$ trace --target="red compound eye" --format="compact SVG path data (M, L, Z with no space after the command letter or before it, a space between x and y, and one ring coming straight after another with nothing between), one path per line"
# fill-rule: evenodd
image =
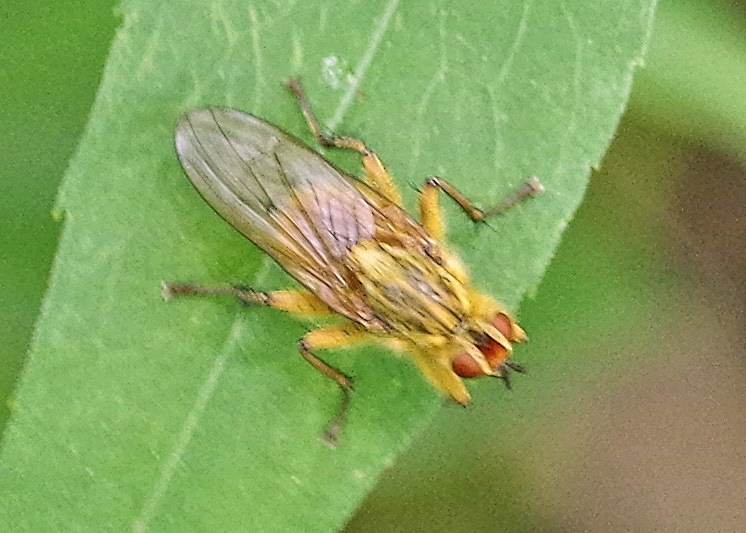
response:
M510 318L506 314L500 313L493 318L492 323L495 328L503 334L506 338L511 339L512 335L512 326Z
M452 368L457 375L464 378L472 378L484 375L482 369L475 359L470 355L466 353L459 353L452 359Z

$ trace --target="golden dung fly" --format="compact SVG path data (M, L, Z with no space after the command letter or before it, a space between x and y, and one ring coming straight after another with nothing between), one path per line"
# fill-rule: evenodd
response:
M525 341L525 333L497 301L473 288L463 265L443 244L444 230L437 192L448 194L475 222L500 213L524 198L544 190L536 178L531 178L516 193L491 210L480 210L449 183L437 176L427 179L421 191L419 223L402 208L400 194L379 157L360 140L322 132L297 78L285 83L296 96L314 136L321 145L356 150L361 156L366 179L360 180L335 167L301 141L259 118L236 110L212 108L193 110L180 118L175 133L176 152L189 179L211 207L245 237L254 242L305 288L265 292L244 285L208 286L164 282L164 297L188 294L228 294L250 304L260 304L307 317L332 316L343 318L342 322L311 331L300 340L298 348L303 358L342 389L342 405L325 433L326 442L334 445L347 410L353 385L350 378L318 357L314 352L360 342L377 343L410 356L433 385L463 405L471 398L461 378L492 376L508 380L509 370L523 371L520 366L509 361L513 343Z

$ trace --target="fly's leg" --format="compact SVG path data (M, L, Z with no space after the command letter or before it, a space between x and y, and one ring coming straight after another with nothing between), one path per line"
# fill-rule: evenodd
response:
M343 347L353 343L365 340L367 336L366 332L359 326L350 322L319 328L308 333L299 341L299 350L304 359L325 376L338 384L342 391L342 399L338 412L330 422L323 436L324 442L331 447L335 446L346 416L350 401L350 395L353 389L351 379L340 371L331 366L314 354L313 350Z
M338 384L342 390L343 395L339 410L329 424L324 434L324 442L333 447L336 443L350 403L350 394L353 389L351 379L314 354L313 350L343 347L367 339L365 330L351 321L314 330L306 334L299 342L299 350L304 359L325 376ZM248 304L260 304L295 314L306 316L338 316L329 307L310 292L298 290L263 292L241 285L230 285L208 286L162 282L163 298L168 299L183 295L227 295L236 297L241 301Z
M401 196L392 178L386 169L383 163L376 153L371 150L359 139L323 132L318 121L314 115L306 95L297 78L291 78L284 83L297 97L303 113L316 140L323 146L330 146L354 150L360 153L368 184L396 205L401 205Z
M306 316L315 316L319 317L336 315L327 305L310 292L301 290L282 290L267 292L258 291L248 286L242 285L230 285L208 286L189 284L182 284L162 282L162 294L165 299L183 295L223 295L234 296L244 303L249 304L260 304L291 313Z
M438 190L442 191L455 201L474 222L481 222L491 216L503 213L527 197L533 197L543 192L544 188L537 178L533 177L528 180L514 193L492 208L484 210L479 209L466 197L452 185L445 180L437 177L432 177L426 180L420 199L420 212L422 225L430 235L437 239L442 239L444 234L444 225L438 198Z

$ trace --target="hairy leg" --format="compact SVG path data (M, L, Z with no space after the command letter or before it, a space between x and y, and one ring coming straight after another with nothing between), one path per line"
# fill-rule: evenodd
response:
M327 305L310 292L303 290L281 290L268 292L258 291L246 285L224 285L210 286L182 283L162 282L162 292L164 299L170 299L176 296L189 295L227 295L237 297L242 303L263 305L295 314L306 316L338 316Z
M447 181L436 177L430 177L425 183L420 198L420 215L422 225L430 235L437 239L442 239L444 235L444 224L438 197L438 190L442 191L455 201L474 222L481 222L491 216L503 213L525 198L535 196L545 190L537 178L531 178L514 193L492 208L481 210L471 201Z
M342 391L342 400L337 413L329 424L324 434L324 442L333 447L336 443L347 413L350 401L350 395L353 389L351 379L340 371L328 364L312 352L315 350L345 347L355 343L367 340L368 335L364 329L358 325L351 322L347 322L325 327L307 333L299 343L299 350L304 359L325 376L338 384Z
M323 132L312 110L309 102L298 78L292 78L284 82L297 98L303 113L316 140L323 146L330 146L354 150L360 153L368 184L392 202L401 206L401 196L392 178L386 169L383 163L376 153L371 150L359 139Z

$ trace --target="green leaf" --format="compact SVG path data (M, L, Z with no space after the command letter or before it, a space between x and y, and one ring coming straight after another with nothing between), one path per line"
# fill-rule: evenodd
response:
M340 446L333 451L320 444L319 435L337 406L337 389L300 359L295 346L307 325L272 310L242 307L230 300L187 299L166 303L160 299L160 279L248 283L263 289L282 288L292 283L282 271L230 228L203 203L184 177L171 147L176 117L190 108L217 104L251 111L308 141L312 139L292 98L280 86L289 75L301 75L319 117L338 132L361 136L378 151L402 186L408 207L415 206L414 185L433 173L447 178L484 206L497 201L531 175L540 176L548 193L513 210L489 227L475 227L450 204L446 210L451 240L463 256L478 284L515 310L524 292L534 291L565 227L582 197L590 167L599 163L628 97L633 67L640 62L652 17L652 1L532 3L443 7L397 1L279 6L270 2L132 2L123 4L125 23L115 40L88 127L59 195L58 208L64 215L64 228L50 286L5 437L0 474L4 520L10 530L327 531L341 526L376 480L441 402L409 362L373 348L331 352L325 358L356 378L356 392ZM326 152L331 159L353 172L359 164L352 155Z
M0 217L2 228L0 235L0 338L3 344L0 359L0 434L4 430L10 411L8 403L23 365L46 286L61 227L50 215L58 187L86 123L116 24L108 0L87 3L85 18L66 1L45 4L44 9L29 10L28 5L6 4L0 10L4 29L0 34L0 47L3 51L2 68L3 87L0 108L0 153L4 154L0 172Z

